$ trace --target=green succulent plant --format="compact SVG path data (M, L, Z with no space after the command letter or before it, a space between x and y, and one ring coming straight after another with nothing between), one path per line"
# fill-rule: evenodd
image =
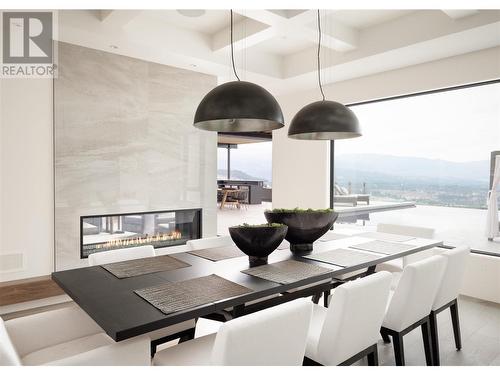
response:
M235 226L230 227L233 228L252 228L271 227L281 227L285 226L284 224L276 223L271 223L257 224L253 224L243 223L243 224Z

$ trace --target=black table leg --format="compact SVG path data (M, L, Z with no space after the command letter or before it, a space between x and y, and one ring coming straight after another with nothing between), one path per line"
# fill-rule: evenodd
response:
M240 316L244 315L245 306L244 304L242 305L238 305L233 307L233 314L232 312L233 318L241 317Z
M376 266L377 265L368 267L367 271L366 272L365 276L371 275L371 274L375 273Z

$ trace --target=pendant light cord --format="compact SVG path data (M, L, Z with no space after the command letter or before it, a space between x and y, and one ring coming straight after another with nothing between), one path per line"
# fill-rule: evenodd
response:
M320 60L321 42L321 28L320 15L320 11L318 8L317 12L318 30L318 41L317 58L317 62L318 80L320 91L322 96L322 100L325 101L325 96L322 85L321 78L321 72L320 74L321 68Z
M236 71L234 59L234 55L233 38L233 12L231 8L230 13L230 32L231 52L231 58L233 71L238 81L240 81L240 79Z

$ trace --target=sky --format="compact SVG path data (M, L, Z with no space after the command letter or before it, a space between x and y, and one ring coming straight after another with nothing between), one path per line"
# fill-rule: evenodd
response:
M260 143L244 144L238 145L238 149L231 149L231 170L241 170L253 176L263 178L269 181L272 179L272 142L258 142ZM227 169L227 149L218 148L218 169Z
M334 142L336 155L343 154L372 153L399 156L410 156L461 162L468 161L489 160L491 151L500 150L500 83L413 97L350 107L358 117L362 130L362 137Z

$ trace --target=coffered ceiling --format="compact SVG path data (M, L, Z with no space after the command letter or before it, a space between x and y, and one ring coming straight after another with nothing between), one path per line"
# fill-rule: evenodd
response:
M492 47L500 45L500 10L337 10L321 10L322 28L322 76L325 83L350 79ZM69 10L59 12L59 39L67 42L216 75L223 81L231 80L229 10L201 10L195 11L161 10ZM234 18L235 59L240 77L264 85L275 93L316 86L317 16L316 10L236 10Z

